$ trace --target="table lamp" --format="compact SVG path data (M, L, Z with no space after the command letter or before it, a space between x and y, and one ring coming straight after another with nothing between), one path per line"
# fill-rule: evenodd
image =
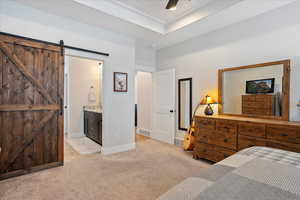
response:
M211 106L211 104L217 104L217 102L212 99L213 98L208 95L206 95L202 100L200 104L203 105L207 105L207 107L206 107L204 112L206 116L207 115L212 115L214 114L213 110Z

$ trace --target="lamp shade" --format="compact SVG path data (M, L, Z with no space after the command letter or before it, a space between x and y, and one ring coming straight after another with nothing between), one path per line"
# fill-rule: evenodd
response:
M200 104L203 105L212 104L216 104L217 103L211 96L207 95L202 99L202 100Z

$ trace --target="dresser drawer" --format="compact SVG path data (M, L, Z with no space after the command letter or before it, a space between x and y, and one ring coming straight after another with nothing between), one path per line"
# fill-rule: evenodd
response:
M262 109L270 107L269 106L269 105L264 103L250 102L246 101L248 102L243 102L243 107L248 108L262 108Z
M272 113L274 113L273 109L269 108L265 109L267 108L252 108L244 107L242 108L242 112L243 114L256 115L275 115Z
M237 134L233 133L229 133L217 131L202 131L204 132L199 132L196 137L197 142L200 142L208 144L213 144L222 147L227 148L232 150L236 150L237 148Z
M218 162L234 154L236 152L224 148L218 147L217 146L203 143L197 143L195 146L193 154L194 158L198 159L201 158L216 162Z
M274 96L268 95L255 95L255 100L256 102L265 103L270 102Z
M213 119L200 118L196 118L195 120L195 124L196 128L201 129L209 129L214 130L215 128L216 121Z
M266 128L265 124L261 124L242 122L244 123L239 123L238 129L238 133L242 135L251 136L257 137L266 138Z
M269 125L266 130L267 134L267 138L270 139L278 141L288 142L293 143L300 143L300 128L294 127L296 128L290 127L273 125Z
M300 144L296 144L284 142L271 141L267 141L267 142L266 146L269 147L280 149L287 150L287 151L291 151L300 153Z
M216 123L216 130L220 132L229 133L236 133L237 131L237 123L235 121L225 120L217 120Z
M238 140L238 150L240 150L251 147L256 146L266 146L267 144L266 140L265 139L261 139L253 137L239 135Z
M254 95L243 95L242 97L242 101L250 101L255 102L256 99Z

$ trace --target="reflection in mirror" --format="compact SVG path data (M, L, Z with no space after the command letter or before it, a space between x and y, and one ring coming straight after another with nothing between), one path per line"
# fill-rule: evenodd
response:
M279 64L275 65L261 67L251 68L229 71L225 71L223 74L223 113L234 114L265 116L282 116L282 98L283 88L284 64Z
M191 120L192 112L192 78L188 78L184 79L179 79L178 82L178 111L179 109L178 116L178 126L179 130L186 130L189 128L192 118Z

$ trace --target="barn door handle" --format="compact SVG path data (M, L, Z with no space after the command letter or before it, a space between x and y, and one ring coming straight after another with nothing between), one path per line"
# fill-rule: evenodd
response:
M60 115L63 115L63 104L64 106L63 98L60 98Z

